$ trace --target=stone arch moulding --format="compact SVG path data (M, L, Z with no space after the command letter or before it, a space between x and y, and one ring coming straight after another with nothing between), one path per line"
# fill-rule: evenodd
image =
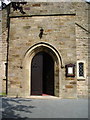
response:
M22 91L24 91L23 95L28 97L29 96L31 95L31 63L34 56L39 52L46 52L53 58L54 62L54 83L55 81L54 88L54 92L55 96L60 97L61 97L61 86L60 88L61 84L61 76L62 78L61 73L61 68L63 68L63 65L61 56L57 50L53 46L49 44L44 42L40 42L40 43L35 44L29 48L25 54L24 59L22 64L23 68L23 74L22 87Z

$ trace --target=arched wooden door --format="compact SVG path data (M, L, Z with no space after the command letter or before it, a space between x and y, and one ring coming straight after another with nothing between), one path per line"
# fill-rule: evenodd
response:
M31 65L31 95L41 95L45 94L50 95L54 95L54 62L52 58L48 53L44 52L40 52L38 53L33 57Z

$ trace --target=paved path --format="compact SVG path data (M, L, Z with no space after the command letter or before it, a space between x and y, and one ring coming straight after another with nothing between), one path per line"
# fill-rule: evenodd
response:
M3 117L6 118L88 118L88 100L86 99L31 99L15 98L2 98L2 105Z

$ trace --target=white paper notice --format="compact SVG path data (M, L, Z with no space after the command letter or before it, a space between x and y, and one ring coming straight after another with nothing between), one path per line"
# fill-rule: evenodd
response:
M68 74L73 74L73 68L72 67L68 67Z

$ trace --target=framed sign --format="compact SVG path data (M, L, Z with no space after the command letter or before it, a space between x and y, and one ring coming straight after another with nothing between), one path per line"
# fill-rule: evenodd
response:
M70 64L65 65L66 71L66 77L75 77L75 65L70 63Z

